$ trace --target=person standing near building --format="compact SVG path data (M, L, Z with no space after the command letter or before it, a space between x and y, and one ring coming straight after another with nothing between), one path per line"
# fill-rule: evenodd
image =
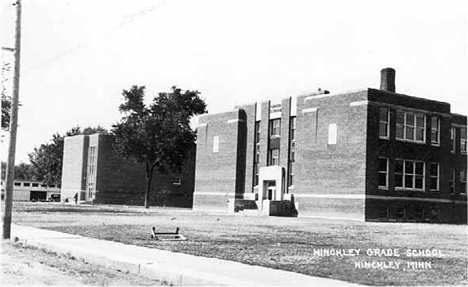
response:
M78 201L78 194L77 192L74 196L74 199L76 205Z

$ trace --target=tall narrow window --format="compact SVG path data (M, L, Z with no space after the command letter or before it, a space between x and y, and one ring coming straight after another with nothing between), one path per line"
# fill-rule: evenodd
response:
M94 145L93 147L89 147L88 154L88 165L87 180L87 184L88 198L92 199L93 198L93 194L95 190L96 164L97 159L96 152L96 148Z
M440 118L436 116L432 116L431 119L431 144L435 145L439 145L440 143Z
M396 124L396 139L408 140L418 142L425 142L425 116L421 114L417 114L410 112L397 111Z
M456 152L456 146L455 148L456 142L456 131L455 127L451 127L450 132L450 140L451 152L454 153Z
M381 107L380 110L380 117L379 132L379 136L382 138L389 138L389 128L390 116L389 109L385 107Z
M418 161L407 160L397 159L395 162L395 187L398 189L416 189L420 190L424 189L424 162Z
M295 139L296 121L296 117L291 117L290 120L290 148L289 153L288 174L288 186L292 186L293 184L293 179L294 175L293 170L293 164L291 164L295 162Z
M274 120L270 120L270 137L276 137L280 136L280 133L281 119L272 119Z
M279 165L279 149L270 149L269 152L269 164L270 166L275 165Z
M439 168L439 164L435 163L431 163L430 166L430 190L433 191L439 191L439 176L440 171Z
M467 152L467 129L465 128L460 128L460 152L466 154Z
M386 158L381 157L378 161L378 187L381 188L387 188L388 186L388 159Z
M294 184L294 175L293 166L291 162L289 164L289 173L288 184L289 186L293 186Z
M454 168L450 169L450 193L453 194L455 193L455 177L456 173Z
M253 186L257 186L258 185L259 177L259 172L260 152L260 121L256 121L258 122L255 122L255 137L254 156L253 171L254 177L253 182Z
M466 186L467 181L466 166L464 166L460 171L460 193L462 194L466 194L467 190L467 184Z

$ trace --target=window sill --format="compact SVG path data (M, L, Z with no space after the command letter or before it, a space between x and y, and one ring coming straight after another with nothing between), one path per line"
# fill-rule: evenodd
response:
M440 143L432 143L431 141L431 146L438 147L440 147Z
M378 186L378 189L381 190L388 191L389 190L388 187L384 186Z
M395 187L395 191L412 191L425 192L425 189L408 188L397 187Z
M379 136L379 139L389 140L390 138L388 136L384 137L386 136Z
M394 138L398 141L410 143L420 144L424 144L423 145L427 143L425 141L421 141L411 140L406 139Z

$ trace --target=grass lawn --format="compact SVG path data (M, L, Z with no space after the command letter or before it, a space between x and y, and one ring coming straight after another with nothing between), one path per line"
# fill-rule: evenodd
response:
M14 202L13 222L17 224L76 234L84 236L142 246L208 257L212 257L285 270L316 276L336 279L357 283L373 285L464 285L468 283L467 258L468 253L467 226L405 223L367 223L350 221L301 218L263 217L206 213L180 209L153 209L149 210L119 207L79 206L50 203L20 203ZM177 226L188 241L157 241L150 238L150 230L152 226L163 232L174 231ZM318 250L361 249L358 256L319 256ZM442 254L428 257L409 257L404 253L409 249L434 249ZM401 256L376 256L367 254L368 249L397 249ZM372 267L359 268L356 264L363 261L373 263ZM396 269L378 268L388 266L392 261ZM421 262L417 267L408 262Z

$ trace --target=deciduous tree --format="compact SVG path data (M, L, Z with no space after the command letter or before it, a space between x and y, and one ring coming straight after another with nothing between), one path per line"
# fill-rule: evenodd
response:
M115 137L115 148L123 156L144 164L146 178L145 207L149 209L149 197L152 179L154 171L161 173L171 171L180 170L186 158L187 151L195 145L196 133L190 128L190 118L206 112L206 104L197 91L184 91L174 86L169 93L159 93L148 106L144 104L145 86L132 86L130 90L123 90L124 103L120 105L119 110L124 115L120 122L113 125L112 132Z

